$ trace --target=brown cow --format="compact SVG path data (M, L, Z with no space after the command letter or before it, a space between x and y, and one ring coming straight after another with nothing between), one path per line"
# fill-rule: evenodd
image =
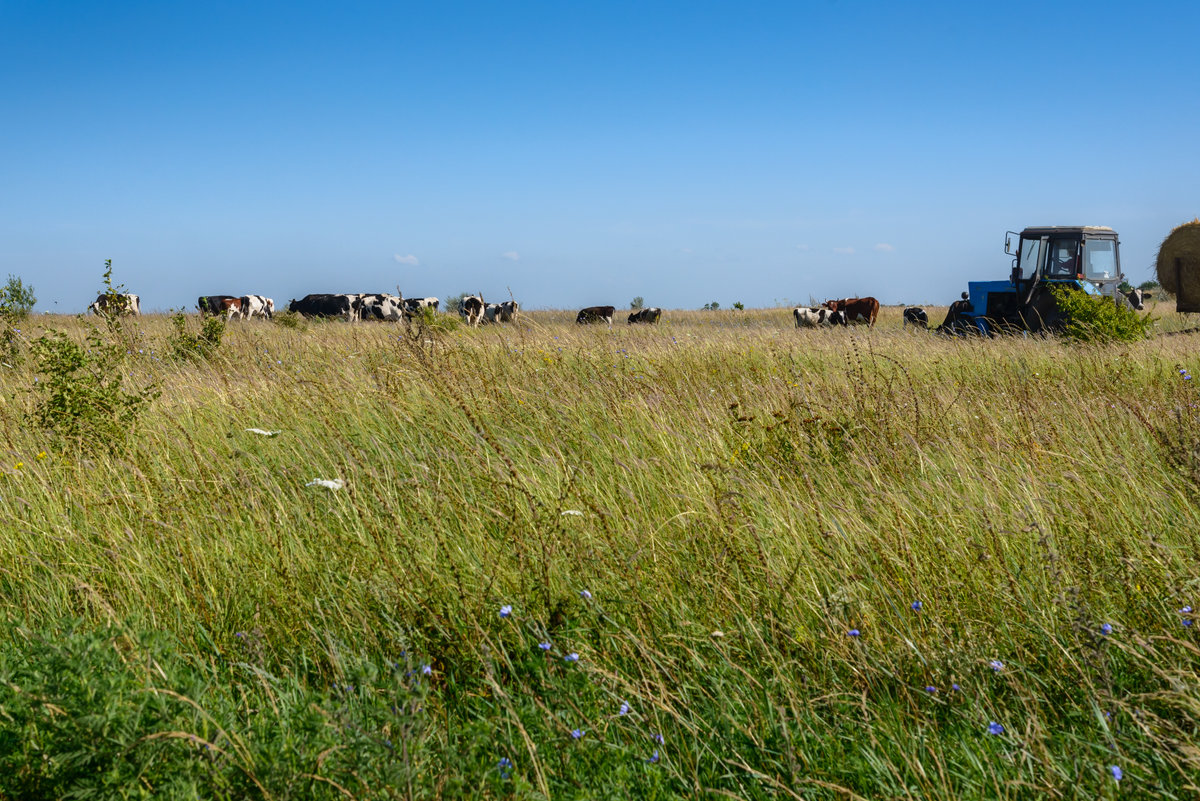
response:
M841 311L845 313L846 323L866 322L869 327L873 327L877 318L880 305L877 299L868 296L861 298L850 298L826 301L824 305L832 311Z
M615 310L615 306L595 306L583 308L577 313L576 324L583 324L601 322L605 322L611 327Z

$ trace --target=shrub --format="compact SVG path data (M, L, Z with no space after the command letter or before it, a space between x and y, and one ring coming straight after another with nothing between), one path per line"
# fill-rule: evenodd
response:
M1077 341L1086 342L1135 341L1146 337L1154 318L1142 315L1116 302L1109 296L1090 295L1073 288L1059 285L1050 289L1065 320L1062 332L1065 337Z
M193 334L187 330L187 317L181 309L173 314L170 319L175 331L168 341L169 351L178 358L196 361L210 359L217 353L225 328L225 320L220 317L207 317L202 320L200 333Z
M63 439L78 443L81 447L114 450L122 445L144 407L159 395L154 385L132 392L125 390L125 347L104 337L94 326L86 337L86 348L57 330L44 335L33 342L32 349L41 376L35 380L33 391L38 396L32 411L32 419L39 427L50 430Z
M273 323L285 328L296 330L302 330L305 328L303 316L296 312L288 310L274 313L272 320Z
M630 310L641 310L644 306L644 298L641 296L637 296L633 298L630 304Z
M10 274L4 287L0 289L0 315L8 322L14 322L26 318L37 301L33 286L24 284L20 278Z

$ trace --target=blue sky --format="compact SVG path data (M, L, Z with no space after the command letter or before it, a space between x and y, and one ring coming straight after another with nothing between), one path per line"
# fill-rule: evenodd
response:
M41 309L76 312L95 299L105 258L148 310L192 306L198 294L267 294L279 303L310 292L403 290L409 296L481 291L490 300L513 295L527 307L624 306L638 294L656 306L692 308L713 300L752 306L870 293L884 302L949 303L970 280L1007 277L1004 231L1031 225L1109 224L1121 233L1123 270L1136 283L1151 277L1156 246L1172 227L1200 213L1199 3L882 3L832 0L810 3L207 3L0 1L0 270L35 284Z

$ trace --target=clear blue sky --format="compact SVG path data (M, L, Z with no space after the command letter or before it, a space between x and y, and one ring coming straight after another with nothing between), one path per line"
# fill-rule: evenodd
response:
M809 3L275 3L0 0L0 275L15 273L36 286L40 309L79 312L96 296L105 258L114 259L115 275L152 310L194 305L197 294L265 293L281 303L309 292L403 290L404 294L449 296L468 289L498 300L510 291L528 307L624 306L637 294L653 305L690 308L712 300L753 306L864 293L885 302L949 303L971 279L1007 277L1004 230L1032 225L1109 224L1121 233L1124 271L1136 283L1151 277L1156 246L1172 227L1200 213L1200 3L884 3L831 0Z

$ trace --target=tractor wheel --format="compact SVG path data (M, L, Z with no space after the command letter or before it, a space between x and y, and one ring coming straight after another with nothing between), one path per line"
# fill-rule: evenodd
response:
M1034 293L1023 313L1026 328L1031 332L1038 333L1051 333L1061 330L1065 323L1065 316L1059 308L1053 295L1044 287L1039 287Z

